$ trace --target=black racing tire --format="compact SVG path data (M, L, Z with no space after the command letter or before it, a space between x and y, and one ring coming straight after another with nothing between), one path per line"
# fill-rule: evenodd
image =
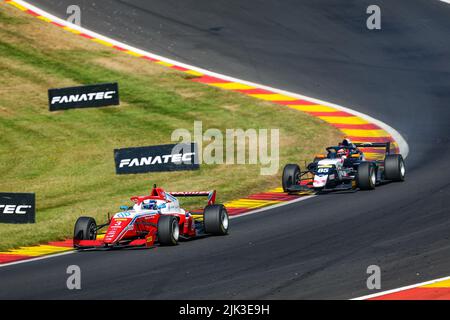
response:
M96 240L97 234L97 225L95 219L90 217L80 217L76 222L74 229L74 240Z
M217 204L219 205L211 205L207 206L204 210L204 223L205 233L213 235L222 236L228 234L229 228L229 216L226 209L223 205Z
M371 190L375 189L376 181L376 173L375 166L369 162L362 162L358 167L357 175L356 178L357 186L362 190Z
M385 165L384 178L387 180L395 181L397 182L401 182L405 180L406 169L403 157L399 154L393 154L391 155L387 155L385 159Z
M300 167L296 164L289 164L284 167L282 178L282 183L283 191L288 193L288 189L292 186L298 184L300 177L300 171L301 173Z
M171 215L161 215L158 221L158 243L162 246L174 246L178 244L179 236L180 233L179 228L179 221L175 216Z

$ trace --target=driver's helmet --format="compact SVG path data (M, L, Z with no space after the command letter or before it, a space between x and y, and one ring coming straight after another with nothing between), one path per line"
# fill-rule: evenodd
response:
M341 144L342 146L347 147L351 147L353 145L351 141L351 140L346 138L346 140L345 138Z
M157 210L158 207L157 202L156 200L144 200L141 205L141 209L144 210Z
M339 149L337 152L337 157L340 158L344 156L346 156L347 152L346 149Z
M141 209L144 210L160 210L166 208L166 201L162 200L155 200L152 199L148 200L144 200L141 205Z

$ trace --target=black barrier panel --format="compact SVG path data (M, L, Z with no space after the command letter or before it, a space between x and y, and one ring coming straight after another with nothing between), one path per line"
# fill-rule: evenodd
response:
M49 89L48 93L49 101L49 107L50 111L65 110L75 108L82 108L101 107L115 105L119 105L119 89L117 83L104 83L106 84L86 85L88 86L73 87L54 89Z
M154 146L120 149L114 150L114 153L116 169L116 174L134 174L152 172L174 171L189 170L195 170L199 169L199 165L197 144L193 143L191 145L187 144L177 144Z
M35 194L23 193L0 193L0 223L35 223Z

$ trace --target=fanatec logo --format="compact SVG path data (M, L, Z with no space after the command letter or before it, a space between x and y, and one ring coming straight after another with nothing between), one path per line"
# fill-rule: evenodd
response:
M108 91L104 92L99 92L84 94L80 94L61 96L57 96L53 97L51 103L52 105L57 104L69 103L82 102L90 101L107 100L113 99L115 94L116 94L116 91Z
M198 158L198 147L194 144L178 144L180 145L171 144L169 145L163 145L149 146L115 149L114 154L116 173L119 174L136 174L152 172L167 172L174 171L197 170L199 169Z
M189 163L194 162L192 158L196 153L186 153L184 154L173 154L160 156L150 157L146 157L130 159L122 159L119 166L120 168L129 167L129 168L134 167L139 167L171 163L176 164L185 163Z
M84 86L60 88L48 90L49 106L50 111L56 111L80 108L93 108L120 105L119 92L119 88L118 83L105 83L101 84L85 85Z
M35 218L36 214L35 210L36 206L35 193L0 193L0 223L11 223L15 224L20 223L26 224L27 223L35 223Z
M24 215L28 213L27 210L32 208L32 206L30 205L0 205L0 214L13 214Z

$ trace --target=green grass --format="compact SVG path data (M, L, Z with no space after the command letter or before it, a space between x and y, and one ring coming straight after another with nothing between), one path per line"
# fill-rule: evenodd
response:
M302 113L260 101L235 93L227 92L189 81L189 76L107 48L25 15L2 4L0 12L0 192L35 192L37 197L37 223L32 225L0 225L0 250L68 238L71 234L77 216L90 215L103 222L108 212L114 212L132 196L146 194L154 182L170 190L218 189L219 201L223 202L280 185L278 176L261 176L259 165L202 165L200 171L117 176L114 169L113 149L126 147L169 144L172 131L179 128L193 129L194 121L203 121L204 129L217 128L223 131L228 128L280 128L280 165L302 159L310 159L326 145L340 137L340 133L319 120ZM55 87L116 81L120 84L121 106L95 109L82 109L48 113L47 90ZM199 207L199 202L189 202L190 206Z

